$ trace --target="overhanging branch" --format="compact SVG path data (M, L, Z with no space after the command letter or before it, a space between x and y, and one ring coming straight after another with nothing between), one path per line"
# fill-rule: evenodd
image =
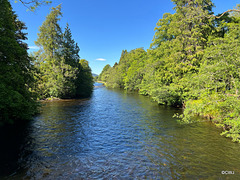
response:
M224 17L224 14L231 12L239 12L240 14L240 10L234 9L232 9L224 12L219 16L212 15L212 17L214 17L218 19L222 17L223 15Z
M53 1L43 0L17 0L20 2L29 10L34 11L37 7L42 5L51 3Z
M30 9L30 7L26 4L31 4L29 3L23 2L22 0L19 0L26 8Z
M31 4L35 2L36 1L24 2L23 0L19 0L21 3L25 5L26 4Z

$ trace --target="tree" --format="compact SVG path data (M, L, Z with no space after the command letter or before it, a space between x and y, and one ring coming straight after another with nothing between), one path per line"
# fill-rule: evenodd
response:
M212 19L208 17L212 14L212 8L213 4L212 4L211 0L191 0L187 1L183 0L172 0L176 6L175 8L176 12L173 19L171 23L171 27L170 32L176 31L177 33L174 34L175 38L170 41L172 48L172 52L167 60L171 61L167 64L171 65L167 68L177 77L182 78L184 73L190 72L193 73L197 72L200 65L201 59L204 53L204 48L206 47L209 34L210 34L213 27Z
M22 41L26 39L26 34L22 31L26 29L25 24L18 20L16 15L12 10L12 8L8 0L1 0L0 13L0 73L1 71L0 78L0 124L13 123L17 121L22 122L22 121L31 119L37 110L37 104L32 93L29 90L33 82L33 77L31 73L32 66L31 61L28 55L27 50L27 45Z
M134 90L138 91L140 87L139 87L142 81L144 74L144 70L145 62L147 55L146 51L142 48L138 48L129 52L127 56L128 58L128 63L130 64L127 70L123 80L124 84L124 88L128 90Z
M104 81L105 82L109 76L109 71L111 68L112 67L108 64L105 66L104 67L98 78L100 81Z
M55 97L60 98L86 97L90 95L92 91L92 87L93 83L91 71L87 61L83 60L79 61L79 53L80 49L77 44L72 37L72 34L68 23L63 34L61 28L58 23L62 14L61 11L61 4L55 8L52 8L52 10L45 20L40 28L40 33L38 33L38 38L35 44L41 48L35 55L36 59L35 66L37 70L36 72L36 76L38 80L38 84L35 91L39 92L41 98ZM40 88L40 92L36 90Z
M62 16L61 9L61 5L59 5L55 8L52 8L52 10L48 16L46 18L42 25L39 29L40 33L38 33L38 38L36 42L35 40L35 44L40 47L41 50L43 50L46 56L46 60L44 61L50 61L48 62L54 63L54 60L56 60L56 58L61 46L61 39L62 31L60 26L58 23L59 19L60 20L59 16Z
M72 34L70 28L69 29L69 24L67 24L65 30L63 34L62 44L61 55L62 55L64 59L66 64L73 66L76 66L80 57L79 56L80 47L79 49L77 42L76 44L73 38L72 39Z
M76 97L88 97L92 94L93 88L93 78L92 74L91 69L89 66L88 61L84 59L81 59L79 62L78 67L78 71L76 81Z
M239 44L240 46L240 18L236 13L229 17L229 14L224 14L228 17L221 16L217 29L222 32L218 35L209 36L209 46L205 50L201 66L197 75L193 79L189 80L192 86L190 93L193 94L197 94L195 99L189 99L186 103L186 107L182 121L188 123L193 121L193 117L197 114L214 120L218 126L223 128L223 135L230 137L235 141L240 142L240 137L239 133L240 125L240 118L239 120L240 112L239 110L240 106L239 99L240 73L239 69L240 63L239 59L240 53Z
M79 53L80 49L77 44L72 37L72 34L68 24L67 24L64 32L62 35L61 49L60 53L62 64L62 71L63 77L62 81L64 82L62 87L64 91L62 95L62 97L75 97L77 92L76 91L77 87L76 84L78 73L80 72L78 68L79 68Z
M188 84L184 80L197 74L199 70L204 52L204 50L207 46L208 37L214 28L212 13L211 9L213 5L211 0L191 0L187 1L183 0L172 0L176 6L175 8L176 13L172 14L168 13L164 14L157 24L155 35L153 39L153 43L151 45L151 49L148 51L149 57L146 64L145 71L146 73L143 78L140 93L151 95L156 101L162 104L181 105L188 95L189 88Z
M52 10L45 20L42 25L39 29L38 38L35 44L41 48L36 54L37 59L39 66L38 68L42 75L42 84L39 84L39 86L42 86L45 92L44 91L43 97L65 97L68 91L68 87L66 92L64 86L67 82L65 74L68 74L69 79L74 78L74 74L68 73L74 71L70 65L64 63L64 57L61 57L62 44L62 31L60 26L57 22L60 20L59 16L62 16L61 9L61 4L55 8L52 8Z

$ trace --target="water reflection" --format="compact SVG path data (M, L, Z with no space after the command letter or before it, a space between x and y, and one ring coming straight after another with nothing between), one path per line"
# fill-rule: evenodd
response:
M157 105L148 98L134 93L130 94L120 90L109 90L101 86L95 89L92 98L81 100L69 100L48 102L44 102L44 106L41 115L37 117L27 130L27 136L25 139L24 147L21 151L19 161L19 168L12 176L4 176L8 179L120 179L194 179L206 178L213 179L224 178L227 176L221 175L221 171L226 170L235 171L234 178L240 178L240 165L238 157L240 157L239 144L234 144L230 140L220 136L217 128L208 122L189 125L180 125L172 117L174 113L181 112L181 110ZM9 175L13 173L10 169Z

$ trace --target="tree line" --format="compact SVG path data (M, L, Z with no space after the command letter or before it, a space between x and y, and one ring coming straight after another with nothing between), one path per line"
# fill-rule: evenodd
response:
M176 115L184 123L192 123L198 121L194 116L201 116L207 118L212 121L219 127L223 128L222 134L233 139L233 141L240 142L240 100L239 102L240 74L240 5L237 5L236 9L228 11L217 16L213 15L212 7L214 6L211 0L173 0L175 13L165 13L162 18L158 22L155 28L155 34L150 48L146 51L142 48L138 48L130 51L123 50L119 61L112 66L106 64L97 80L104 81L106 86L110 88L121 88L132 91L136 91L140 94L150 96L156 103L179 107L183 107L184 111L182 115Z
M28 55L28 45L23 41L27 39L25 31L27 29L24 23L19 20L15 12L13 12L10 2L7 0L0 0L0 73L0 125L18 122L22 122L31 119L38 111L39 104L37 100L52 98L79 98L88 97L91 95L93 88L93 77L87 60L83 59L80 59L79 54L80 49L77 43L74 40L69 25L67 24L63 33L59 23L61 15L61 5L53 8L39 29L38 38L35 44L39 47L39 51Z

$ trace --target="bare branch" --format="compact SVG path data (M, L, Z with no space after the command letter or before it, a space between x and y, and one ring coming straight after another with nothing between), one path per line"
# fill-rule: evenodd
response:
M19 0L21 3L25 5L26 4L31 4L35 2L34 0L29 2L24 2L23 0Z
M222 17L223 16L225 16L223 15L229 12L234 12L232 11L237 12L239 12L240 14L240 10L235 9L231 9L229 10L224 12L219 16L212 15L212 17L214 17L218 19Z
M30 3L26 3L21 0L18 0L28 9L30 9L30 7L25 4L29 4Z

